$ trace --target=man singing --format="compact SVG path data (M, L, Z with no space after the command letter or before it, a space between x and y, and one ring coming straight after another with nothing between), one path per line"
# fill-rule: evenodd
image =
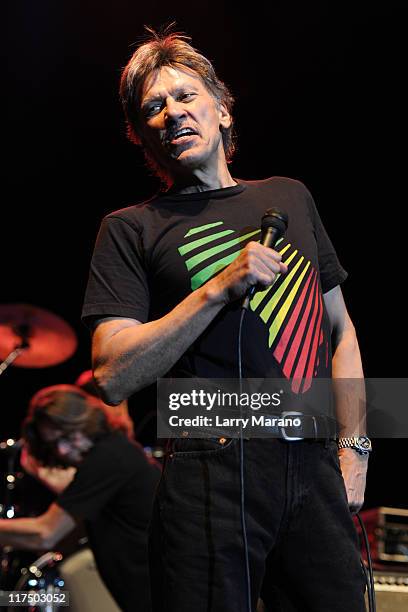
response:
M91 265L82 317L93 331L93 359L95 379L106 402L116 405L161 376L217 378L237 378L237 338L242 299L250 287L257 286L243 329L243 376L303 380L309 387L315 378L361 379L363 375L357 339L339 287L346 276L323 226L310 193L301 182L278 176L253 182L231 177L228 165L234 152L233 97L208 60L194 49L183 34L151 32L151 39L138 47L122 74L120 90L131 140L142 146L149 166L161 179L166 188L147 201L110 213L102 222ZM341 425L339 447L323 428L316 427L315 436L294 440L280 438L244 440L245 511L252 611L261 595L267 609L319 612L360 612L364 611L364 576L360 564L357 538L351 514L363 504L369 441L353 428L357 401L352 393L336 394L336 414ZM240 441L232 438L183 439L173 442L156 497L151 533L151 573L154 611L175 612L248 612L244 548L240 518ZM260 218L272 205L285 210L290 220L288 232L275 250L260 244ZM254 104L254 117L264 119L264 109Z

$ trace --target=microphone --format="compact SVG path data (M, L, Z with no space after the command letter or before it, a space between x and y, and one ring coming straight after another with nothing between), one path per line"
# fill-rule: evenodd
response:
M279 239L283 237L288 227L288 216L286 212L274 207L274 208L267 209L262 217L261 226L261 237L260 244L273 249ZM254 285L248 289L247 293L243 301L242 306L242 310L248 310L250 301L252 298L256 290L256 286Z

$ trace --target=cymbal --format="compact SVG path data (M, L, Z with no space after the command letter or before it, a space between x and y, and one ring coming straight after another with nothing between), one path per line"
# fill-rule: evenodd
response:
M73 355L77 347L77 340L75 332L62 318L47 310L28 304L0 304L0 361L4 360L13 350L19 347L28 345L12 363L16 366L30 368L41 368L56 365L65 361Z

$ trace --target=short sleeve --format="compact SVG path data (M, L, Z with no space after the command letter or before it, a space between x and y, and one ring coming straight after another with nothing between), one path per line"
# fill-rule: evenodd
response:
M146 267L144 261L142 242L138 231L126 221L118 217L112 216L106 216L102 222L97 238L91 262L88 282L85 294L82 316L84 323L89 325L91 321L97 317L112 316L120 316L134 318L144 323L148 320L149 304L149 294Z
M315 236L317 244L319 269L321 285L323 294L340 284L346 279L348 275L345 269L341 265L333 245L325 229L318 212L312 196L307 190L307 198L314 229Z
M119 491L130 481L143 483L150 474L151 467L147 462L143 452L135 449L130 454L129 447L130 443L126 440L122 447L113 446L112 434L108 439L95 445L81 463L72 482L57 498L56 503L67 512L77 519L94 520L110 502L116 499Z

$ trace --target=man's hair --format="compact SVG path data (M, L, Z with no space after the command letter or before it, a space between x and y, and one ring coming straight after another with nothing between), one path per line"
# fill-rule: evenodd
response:
M110 417L99 399L90 395L81 389L73 385L56 385L42 389L35 394L30 401L28 415L24 421L22 434L30 453L43 464L49 466L63 466L63 462L58 456L55 442L46 442L41 435L41 425L61 432L62 438L76 432L81 432L94 442L119 426Z
M126 118L128 139L137 144L141 144L140 131L140 117L141 95L144 83L150 75L163 67L168 66L178 69L187 69L193 71L202 81L209 92L218 103L223 103L231 116L231 126L227 129L222 128L223 145L227 162L231 162L236 146L236 139L233 125L232 112L234 98L226 85L218 78L210 61L187 42L191 40L190 36L177 32L168 32L175 25L172 24L162 32L157 32L150 28L145 27L150 34L148 39L137 48L122 73L120 84L120 96ZM158 167L156 160L152 159L148 150L144 152L149 165L162 179L167 180L165 169Z

